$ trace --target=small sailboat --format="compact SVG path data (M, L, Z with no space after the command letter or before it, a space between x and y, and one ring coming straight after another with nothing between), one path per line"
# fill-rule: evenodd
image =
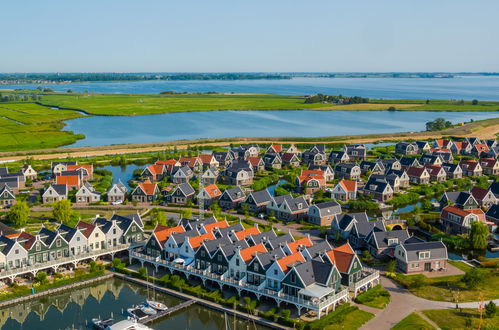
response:
M155 301L155 295L154 276L154 270L153 272L153 288L152 299L147 298L146 302L148 306L153 308L158 311L164 311L168 309L168 308L165 304Z
M113 319L111 318L102 320L98 318L93 318L92 321L92 325L94 329L100 330L104 330L113 324L112 323Z
M164 304L156 301L150 300L146 300L147 305L152 308L159 311L164 311L168 309L168 307Z
M140 305L139 308L144 314L151 315L156 315L157 313L157 311L155 309L144 304L145 305Z

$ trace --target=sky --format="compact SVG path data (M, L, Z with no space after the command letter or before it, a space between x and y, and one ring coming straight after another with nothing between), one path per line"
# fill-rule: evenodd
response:
M0 56L0 72L385 72L389 71L432 72L454 72L499 71L499 0L308 0L304 1L286 0L132 0L83 0L61 1L16 0L2 2Z

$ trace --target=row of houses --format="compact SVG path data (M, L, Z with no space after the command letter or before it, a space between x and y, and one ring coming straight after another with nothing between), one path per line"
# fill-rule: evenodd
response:
M499 153L499 148L495 139L486 140L482 141L481 139L474 137L473 137L458 141L454 141L450 139L438 139L430 143L425 141L407 142L400 142L395 145L395 152L404 155L413 155L436 152L439 152L443 154L449 153L459 155L467 155L474 156L478 158L483 157L492 158L496 158Z
M0 271L8 271L36 265L42 265L48 262L65 258L75 258L96 251L104 250L124 244L130 244L144 240L143 224L138 213L125 216L114 215L109 219L98 217L91 223L79 221L75 228L61 224L54 230L43 227L35 234L31 234L25 231L16 232L0 236Z
M367 274L358 257L348 243L334 248L326 240L314 243L309 236L296 240L290 234L278 235L272 230L261 232L257 226L246 228L239 223L230 226L226 221L217 221L214 217L200 221L183 219L176 227L157 226L141 251L147 256L180 265L184 268L200 271L206 276L213 274L221 277L225 282L252 286L262 292L272 292L277 297L282 294L304 300L324 300L337 293L345 286L351 286L365 278Z

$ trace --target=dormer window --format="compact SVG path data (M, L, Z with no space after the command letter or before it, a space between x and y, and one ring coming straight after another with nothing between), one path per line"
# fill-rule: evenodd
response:
M398 238L389 238L388 241L388 245L393 245L398 244Z
M61 241L59 238L56 242L56 246L59 247L61 247Z
M419 259L429 259L430 257L430 251L423 251L419 252Z

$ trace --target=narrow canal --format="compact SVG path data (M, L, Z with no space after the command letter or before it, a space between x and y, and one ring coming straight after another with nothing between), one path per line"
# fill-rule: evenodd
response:
M152 291L140 286L118 279L104 280L72 291L46 296L39 299L35 299L0 309L0 329L24 329L28 330L37 329L91 329L91 319L96 317L107 318L112 317L117 322L126 318L124 312L130 306L143 303L149 297L155 296L155 300L163 303L171 307L181 302L178 298ZM226 329L255 329L262 330L266 328L245 320L235 319L229 315L226 320L224 314L195 304L164 319L149 325L152 329L201 329L205 330Z

